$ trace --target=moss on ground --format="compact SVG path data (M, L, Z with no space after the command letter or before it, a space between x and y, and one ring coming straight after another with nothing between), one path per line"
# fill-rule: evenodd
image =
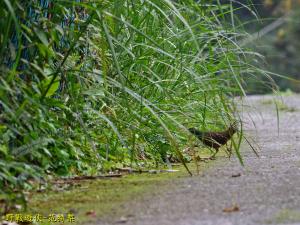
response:
M300 221L300 211L298 211L290 209L284 209L275 214L275 216L267 221L267 223L271 224L275 223L278 224L295 223L299 223Z
M179 177L175 174L167 174L137 174L129 175L119 178L102 179L90 181L82 181L75 183L68 188L60 191L51 191L43 193L36 193L30 200L30 207L28 211L32 213L39 213L47 216L52 213L57 214L65 214L70 213L75 214L76 224L78 224L113 214L117 211L121 204L133 198L149 191L153 185L164 185L164 181L169 179Z
M279 111L290 112L295 112L299 110L294 107L290 107L286 105L283 101L275 99L269 99L265 100L261 100L261 104L265 105L269 105L274 104L277 108Z
M74 214L76 222L75 224L91 223L105 217L109 217L118 218L124 208L125 202L137 200L139 197L166 190L172 186L172 181L187 177L189 176L182 165L172 168L179 171L178 172L151 174L147 173L137 174L129 174L119 178L115 178L103 179L75 182L58 186L54 185L51 190L40 193L33 193L29 198L29 202L28 213L33 214L40 214L47 216L50 214L62 214L66 215L69 213ZM213 163L203 163L202 161L198 169L202 172ZM189 167L196 175L196 168L195 163L189 163ZM50 224L46 220L43 224ZM55 191L52 189L58 189Z

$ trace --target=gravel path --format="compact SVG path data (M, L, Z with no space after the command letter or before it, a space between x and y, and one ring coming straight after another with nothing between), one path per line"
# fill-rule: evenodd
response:
M202 176L196 176L172 182L168 191L153 196L143 197L140 201L128 203L126 210L127 220L105 224L123 223L133 225L225 225L284 224L300 224L300 96L294 95L284 97L284 105L279 103L280 111L280 132L278 137L276 110L275 105L271 103L272 97L268 96L256 96L248 97L243 108L243 119L245 123L245 130L248 137L253 137L261 148L259 160L253 153L247 144L243 144L242 151L246 166L242 168L236 159L229 160L224 158L219 158L214 166ZM232 212L223 212L224 209L233 207L237 206L239 210ZM240 172L241 176L232 177ZM254 126L251 121L256 122Z

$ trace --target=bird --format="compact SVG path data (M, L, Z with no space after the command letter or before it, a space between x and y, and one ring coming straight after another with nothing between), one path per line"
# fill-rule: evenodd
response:
M189 132L196 136L203 144L211 148L215 149L215 153L210 157L210 159L214 159L216 154L218 153L220 147L226 144L238 130L237 128L237 124L236 123L232 123L227 130L219 132L213 132L209 131L203 132L205 131L199 131L198 129L194 128L188 128ZM230 149L229 152L231 152Z

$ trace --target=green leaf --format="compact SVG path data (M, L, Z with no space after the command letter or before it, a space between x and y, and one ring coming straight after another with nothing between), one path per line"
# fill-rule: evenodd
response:
M0 145L0 152L1 152L6 156L8 152L7 146L5 145Z
M46 97L49 97L53 95L58 89L60 84L60 80L58 76L53 83L51 85L46 95ZM54 76L48 76L47 78L42 81L41 82L39 86L41 90L41 93L44 93L47 89L50 84L53 77Z
M44 45L48 46L49 43L48 42L47 37L45 33L45 32L42 31L38 29L35 29L35 32L37 36Z
M83 92L83 94L91 96L103 96L103 97L105 96L104 92L102 88L93 88L89 89Z

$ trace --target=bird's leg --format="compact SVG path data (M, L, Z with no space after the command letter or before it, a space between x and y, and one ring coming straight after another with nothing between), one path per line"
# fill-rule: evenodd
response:
M233 145L231 140L230 145L230 150L229 148L230 156L229 158L231 158L232 152L232 145Z
M215 157L218 152L219 149L217 148L214 154L209 157L210 160L215 160L217 158Z
M232 146L232 142L230 148L228 146L226 142L226 152L228 156L229 160L231 158L232 152L232 148L231 150Z

